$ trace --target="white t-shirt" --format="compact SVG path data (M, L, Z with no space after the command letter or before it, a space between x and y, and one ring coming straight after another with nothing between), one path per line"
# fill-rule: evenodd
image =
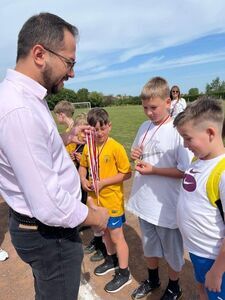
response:
M218 208L213 206L208 199L206 192L206 184L209 176L212 170L225 154L210 160L198 160L192 163L188 170L185 173L185 177L184 177L179 198L177 212L177 217L178 225L183 237L185 246L188 251L196 255L207 258L215 259L218 255L225 232L225 227ZM225 173L223 173L221 179L219 187L220 191L220 196L222 203L224 209L225 206Z
M186 107L187 106L186 101L184 98L180 98L179 101L175 100L173 100L171 101L170 112L171 116L175 118L179 113L183 111Z
M155 175L142 175L136 171L129 201L127 207L128 210L150 223L168 228L177 228L176 219L176 211L179 189L180 191L181 180L179 179ZM143 143L143 160L150 163L154 166L160 168L177 168L182 171L186 170L190 162L190 152L183 147L183 140L177 131L173 126L172 120L167 123L163 124L160 128L149 121L144 122L139 129L133 144L132 147L136 147L141 145L143 138L147 132L146 136Z

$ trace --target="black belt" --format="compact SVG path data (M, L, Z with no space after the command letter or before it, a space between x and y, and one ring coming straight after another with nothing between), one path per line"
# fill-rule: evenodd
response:
M40 230L44 230L49 232L52 233L58 234L63 237L66 233L67 236L68 234L77 232L77 227L73 228L68 228L53 226L49 226L40 222L40 221L33 217L30 217L26 215L21 214L15 211L11 208L10 207L10 211L13 215L16 220L21 224L33 226L36 225Z
M12 209L9 210L13 213L13 214L16 220L20 223L26 225L39 225L40 223L41 222L36 219L37 218L26 216L28 215L24 215L17 212Z

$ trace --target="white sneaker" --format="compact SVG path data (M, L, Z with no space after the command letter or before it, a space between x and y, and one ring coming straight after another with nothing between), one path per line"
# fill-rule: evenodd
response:
M0 248L0 261L5 261L5 260L9 258L7 257L9 257L7 252Z

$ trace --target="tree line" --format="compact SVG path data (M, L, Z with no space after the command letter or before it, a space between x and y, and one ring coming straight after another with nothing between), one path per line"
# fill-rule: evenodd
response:
M82 88L75 92L74 90L63 88L59 93L47 96L47 99L49 107L52 110L57 103L62 100L66 100L73 103L78 102L90 102L92 107L103 107L117 105L129 105L127 104L137 105L141 104L141 100L139 96L119 95L115 96L111 95L105 95L97 91L89 92L87 88ZM212 83L207 83L205 89L205 93L200 93L198 88L194 87L190 89L187 94L182 95L188 102L193 101L203 94L211 95L216 98L225 99L225 81L219 80L221 78L217 77L210 82Z

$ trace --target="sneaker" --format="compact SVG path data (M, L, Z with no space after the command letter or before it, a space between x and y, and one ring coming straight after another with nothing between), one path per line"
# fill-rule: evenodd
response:
M5 261L5 260L9 258L7 257L9 257L7 252L0 248L0 261Z
M119 268L118 261L118 259L117 258L114 262L113 259L111 257L107 256L106 255L105 262L95 268L94 273L95 275L99 276L104 275L113 270L115 270Z
M181 289L178 289L180 290L176 293L175 293L168 288L165 291L165 292L161 298L159 299L162 300L177 300L182 298L182 294L183 294Z
M146 296L152 292L154 290L160 287L160 282L154 284L149 280L145 280L145 281L141 283L139 287L133 291L132 296L131 294L132 299L140 299Z
M114 278L108 283L106 284L105 288L104 288L106 292L113 293L114 293L120 290L125 286L131 283L132 281L132 277L131 279L130 271L126 276L121 274L119 271L116 271Z
M90 241L89 245L84 248L84 253L86 254L90 254L94 252L95 250L95 239L94 238Z
M103 250L97 249L96 251L90 258L91 261L94 262L103 260L105 258L105 254L101 251Z

